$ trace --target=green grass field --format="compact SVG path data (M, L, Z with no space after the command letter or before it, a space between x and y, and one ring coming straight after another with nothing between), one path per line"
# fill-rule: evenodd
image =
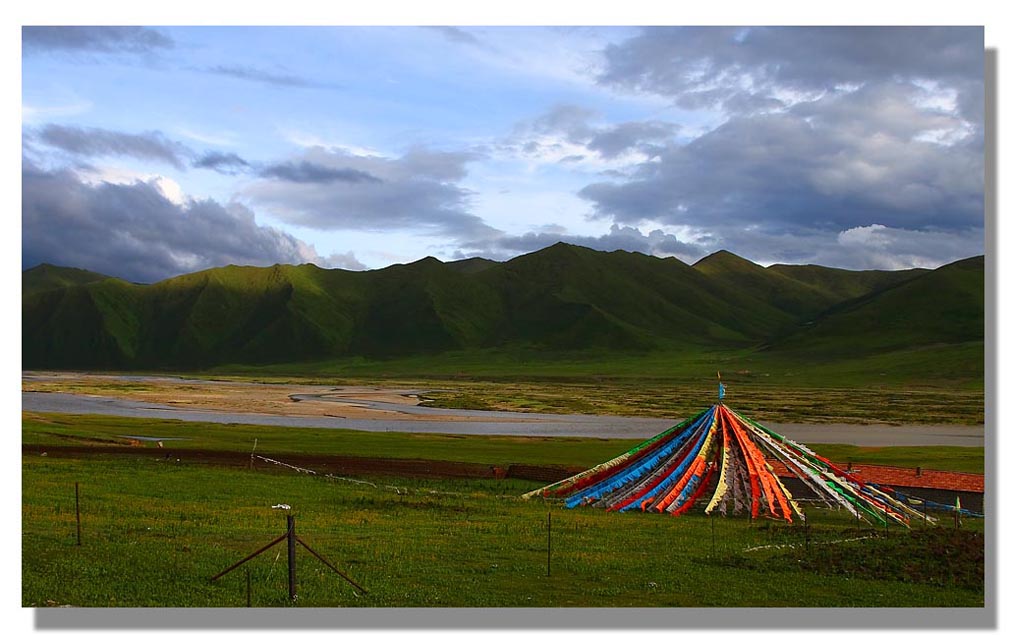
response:
M299 536L369 591L361 595L301 548L298 555L299 606L961 606L983 605L981 521L967 521L954 541L949 531L872 531L835 512L812 510L809 551L801 527L735 518L606 513L596 509L565 509L539 501L521 502L515 496L537 484L511 480L462 481L375 480L377 487L277 471L214 467L144 458L59 459L25 455L22 466L22 603L26 606L246 606L246 576L241 569L213 583L209 578L285 532L285 512L270 507L281 502L292 506ZM249 564L252 606L288 606L284 549L278 545ZM76 546L74 483L81 487L82 546ZM547 577L547 512L552 513L552 574ZM782 549L745 550L762 545L788 545ZM933 553L937 547L948 550L941 559ZM891 550L896 558L880 557Z
M931 551L950 542L948 534L890 529L885 535L834 511L810 510L812 549L808 552L799 525L731 518L712 520L697 513L677 518L633 513L612 514L592 509L567 509L540 501L521 502L516 496L541 484L514 480L425 480L366 476L373 485L308 476L276 468L238 469L150 457L93 455L85 459L25 454L22 466L22 602L27 606L246 606L246 573L239 570L213 583L209 578L284 532L284 513L270 507L281 502L293 506L300 536L369 591L362 596L305 551L299 550L299 606L978 606L982 604L981 539L957 542L958 553L938 564ZM404 434L212 424L88 415L23 413L22 439L25 444L106 446L124 444L127 436L170 437L165 447L249 451L254 440L262 454L324 453L356 456L460 460L483 463L590 466L624 451L633 441ZM852 446L819 446L815 449L838 461L874 462L982 472L983 448L860 448ZM287 606L285 557L279 545L248 565L253 606ZM76 546L74 483L81 483L83 544ZM552 513L552 572L546 576L546 513ZM978 536L982 521L968 521L959 536ZM784 544L792 547L744 551L755 546ZM890 559L881 550L902 554Z
M38 445L126 444L129 435L174 439L164 442L166 448L196 448L210 450L252 451L254 443L261 454L294 454L305 453L371 457L416 458L495 464L521 463L535 465L592 466L619 455L635 444L635 440L562 437L522 437L366 432L349 430L216 424L162 419L45 413L24 413L22 417L22 443ZM812 449L839 463L847 462L905 466L976 473L984 473L984 448L932 446L925 447L873 448L844 445L812 445Z
M533 382L660 382L678 385L711 383L719 370L729 382L782 388L817 388L942 389L980 391L983 387L983 342L924 346L868 354L853 358L823 354L783 353L753 348L727 348L669 347L656 351L636 353L595 349L581 350L541 350L526 345L399 356L394 358L352 356L328 360L259 365L245 364L220 365L204 371L189 371L190 375L251 377L259 379L300 378L330 381L345 378L363 381L376 379L524 381Z

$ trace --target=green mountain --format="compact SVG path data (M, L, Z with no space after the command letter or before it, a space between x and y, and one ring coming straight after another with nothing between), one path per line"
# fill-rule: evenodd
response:
M90 283L108 278L107 276L82 269L55 266L44 263L22 272L22 285L23 293L30 292L38 292Z
M673 258L662 259L624 251L606 252L560 244L501 263L480 259L443 263L433 258L366 272L321 269L313 265L258 267L228 266L180 276L149 285L138 285L92 273L43 265L23 273L22 301L24 368L200 368L230 363L259 364L320 360L356 356L378 359L451 351L469 351L518 346L549 352L601 349L616 351L742 349L766 345L778 349L850 347L846 327L855 333L876 329L882 346L888 342L898 346L981 339L981 275L981 257L929 272L845 272L841 270L762 267L726 252L716 253L691 267ZM922 316L897 319L890 307L917 307Z
M766 268L771 272L787 277L816 289L830 299L832 304L880 291L904 281L920 276L928 271L924 269L913 269L898 271L884 271L876 270L856 271L833 268L816 265L788 265L776 264Z
M897 284L839 303L788 335L770 343L767 350L849 357L907 349L978 342L984 340L984 256L976 256L913 276Z
M811 318L839 303L877 292L926 273L923 268L900 271L853 271L813 265L775 265L764 267L722 249L696 262L694 268L737 289L760 299L801 321Z
M750 295L760 298L765 302L797 319L809 317L840 301L831 291L831 285L814 285L761 266L723 249L696 262L693 267L707 276Z
M501 264L499 262L479 257L471 258L455 261L445 263L447 267L461 273L475 273Z

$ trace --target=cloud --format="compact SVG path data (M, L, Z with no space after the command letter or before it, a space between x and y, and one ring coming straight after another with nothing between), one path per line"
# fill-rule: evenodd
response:
M335 268L358 271L367 269L366 265L360 262L351 250L342 254L336 253L322 259L316 264L328 268Z
M313 80L284 72L274 72L246 65L218 65L200 69L205 72L227 76L236 79L283 87L333 89L340 87L335 84Z
M539 163L582 163L595 170L624 166L645 160L655 154L661 145L672 138L680 128L676 123L656 120L632 121L615 124L599 123L600 113L572 104L558 104L541 116L519 123L510 137L497 146L500 151Z
M415 148L399 157L363 156L315 146L293 160L268 166L259 173L265 177L244 188L242 194L276 216L291 224L320 229L361 229L373 231L408 229L468 239L492 236L499 233L470 211L472 193L459 183L467 175L466 164L478 157L473 152L444 152Z
M123 168L109 167L96 167L84 165L75 167L74 174L82 183L93 186L105 184L132 185L138 182L142 182L152 186L164 197L176 205L183 205L186 201L186 197L180 184L174 180L160 174L139 172Z
M925 130L961 131L961 122L944 113L918 109L910 100L917 94L907 87L868 87L834 96L781 113L738 117L684 145L668 144L655 160L637 165L626 180L593 182L578 193L593 204L596 218L632 224L647 220L664 225L687 225L717 234L733 226L756 227L768 232L821 228L836 232L850 227L877 224L903 229L980 227L983 219L983 158L970 139L953 134L944 144L920 139Z
M593 204L593 218L628 226L649 225L678 228L677 235L706 252L724 248L764 262L816 262L852 268L930 266L983 252L983 55L981 29L937 27L862 28L705 28L649 28L622 42L606 46L598 83L611 88L666 97L680 109L704 109L721 113L721 123L686 140L673 137L674 130L643 121L602 126L591 112L571 106L556 110L526 126L542 136L529 135L524 152L560 160L595 150L598 161L624 153L625 161L608 164L577 195Z
M22 174L22 265L28 267L44 262L84 268L140 282L150 282L179 274L227 264L268 265L279 263L315 262L325 265L331 260L319 256L313 247L278 229L258 224L252 211L241 204L222 205L212 199L175 201L165 197L164 184L153 180L128 183L86 183L67 170L46 171L26 160ZM356 263L352 254L330 256L336 262Z
M697 246L680 241L676 235L657 229L645 234L635 227L619 225L615 223L610 228L609 232L600 236L574 235L563 232L560 227L544 227L546 231L530 232L520 235L502 235L486 240L464 242L453 258L481 257L502 261L521 254L539 250L559 242L563 242L603 251L623 250L662 257L674 256L682 260L694 260L705 254Z
M642 122L628 122L594 131L586 147L599 153L602 158L607 159L615 158L631 150L642 150L652 142L662 142L670 138L679 127L674 124L657 121L644 121Z
M182 144L168 139L158 131L133 134L95 128L49 124L35 131L29 135L42 143L74 155L86 157L109 156L129 156L139 159L163 162L180 169L186 169L182 160L191 154L191 150Z
M471 33L455 26L429 26L424 28L430 29L439 33L447 40L454 43L462 44L479 48L487 48L487 44L479 39Z
M837 239L840 253L826 254L823 260L830 262L834 259L846 263L859 262L860 268L891 269L919 267L934 268L952 261L980 254L985 232L980 226L958 231L936 230L903 230L876 224L850 228L839 233Z
M381 183L382 180L364 171L352 168L336 168L303 160L296 162L286 162L269 165L259 171L260 176L301 184L325 184L337 182L350 183L361 183L366 182Z
M981 226L958 229L931 228L915 230L894 228L875 224L866 226L854 226L838 232L823 230L800 229L784 232L766 232L756 228L734 227L709 238L705 251L726 249L762 264L785 263L802 264L815 263L828 266L857 270L877 269L888 270L915 268L935 268L951 262L983 253L984 230Z
M234 134L222 131L211 134L203 131L184 127L179 127L174 130L177 134L202 144L214 146L232 146L236 145L236 139Z
M54 118L73 117L84 113L92 109L93 103L85 99L75 98L74 100L58 104L35 105L22 101L22 124L29 124Z
M134 26L23 26L22 31L22 48L25 53L51 51L105 53L122 53L137 54L150 53L173 48L175 44L170 37L150 28Z
M604 51L604 66L597 78L600 84L626 90L654 93L672 98L682 108L721 108L729 112L748 112L773 110L851 86L925 78L963 90L982 83L983 28L979 27L824 27L652 27L622 42L608 45ZM982 114L978 104L964 103L961 115L973 121L981 121Z
M223 174L233 175L250 169L252 166L238 155L234 153L224 153L216 151L209 151L194 161L192 167L210 169Z

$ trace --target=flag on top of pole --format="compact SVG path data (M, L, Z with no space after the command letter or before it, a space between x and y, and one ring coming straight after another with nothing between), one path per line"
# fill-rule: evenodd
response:
M718 388L718 398L721 402L723 400L725 393L725 388L721 380L721 372L717 370L717 378L719 379Z

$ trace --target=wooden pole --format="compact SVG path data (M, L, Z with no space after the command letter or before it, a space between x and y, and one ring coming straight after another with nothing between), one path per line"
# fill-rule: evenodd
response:
M82 543L81 538L81 528L80 507L79 486L79 482L75 482L75 499L76 521L76 530L77 546L81 546Z
M297 599L296 586L296 566L295 549L296 545L295 524L293 515L287 515L287 532L286 536L287 540L288 562L288 576L289 598L292 602Z
M249 569L247 567L246 572L246 603L247 607L252 607L251 598L251 574Z

